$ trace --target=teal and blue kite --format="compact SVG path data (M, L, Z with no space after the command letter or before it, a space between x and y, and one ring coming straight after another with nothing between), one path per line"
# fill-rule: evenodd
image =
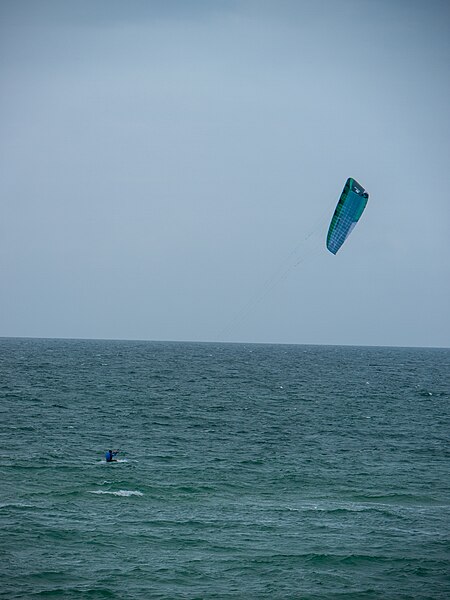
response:
M357 181L352 178L348 178L337 205L329 227L327 238L327 248L331 253L336 254L351 232L360 218L366 206L369 195L361 185Z

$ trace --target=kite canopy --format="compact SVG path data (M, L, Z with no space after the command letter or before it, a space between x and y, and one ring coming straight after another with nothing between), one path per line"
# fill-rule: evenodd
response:
M348 178L332 218L329 228L327 238L327 248L331 253L336 254L351 232L360 218L366 206L369 195L361 185L357 181L352 178Z

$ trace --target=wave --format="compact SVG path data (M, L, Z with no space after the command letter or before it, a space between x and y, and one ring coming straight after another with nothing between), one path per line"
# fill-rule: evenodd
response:
M3 503L0 503L0 510L7 509L7 508L23 510L22 509L28 510L29 508L34 509L39 508L35 506L36 505L17 502L7 502Z
M94 491L89 491L89 493L101 495L111 495L124 497L137 496L142 496L144 495L141 491L125 490L110 491L102 490L92 490Z

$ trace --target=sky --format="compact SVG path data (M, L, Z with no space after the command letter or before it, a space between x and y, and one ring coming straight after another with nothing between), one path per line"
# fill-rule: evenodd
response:
M0 0L0 282L0 336L403 346L450 347L450 5L445 0L128 0ZM354 177L370 194L367 208L349 239L335 257L324 248L328 225L347 177Z

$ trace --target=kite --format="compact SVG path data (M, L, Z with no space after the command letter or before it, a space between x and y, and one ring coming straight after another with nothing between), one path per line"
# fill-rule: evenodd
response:
M337 205L330 224L327 237L327 248L331 253L336 254L350 234L363 213L367 203L369 195L361 185L357 181L352 178L348 178Z

